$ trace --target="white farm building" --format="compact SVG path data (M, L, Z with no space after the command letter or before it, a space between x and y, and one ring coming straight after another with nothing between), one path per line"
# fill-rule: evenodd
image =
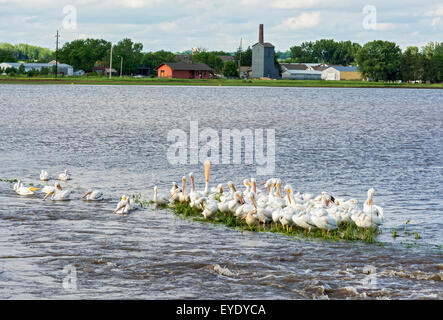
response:
M321 80L321 72L312 68L312 66L308 66L308 64L300 63L282 63L281 66L281 75L282 79L291 80ZM311 64L314 65L319 65L317 64Z
M28 63L10 62L6 62L0 63L0 71L3 71L8 68L13 68L17 69L23 64L25 69L25 73L31 70L42 71L40 70L44 67L49 68L47 69L52 70L52 67L56 64L55 61L52 61L48 63ZM74 71L73 67L67 64L59 63L58 62L57 69L58 73L61 74L69 76L73 75Z

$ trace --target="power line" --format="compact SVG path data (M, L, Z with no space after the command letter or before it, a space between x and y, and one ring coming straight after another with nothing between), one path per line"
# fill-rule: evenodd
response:
M57 34L55 35L56 39L56 56L55 67L56 65L55 72L55 78L57 78L58 68L58 44L60 35L59 34L58 30L57 29Z

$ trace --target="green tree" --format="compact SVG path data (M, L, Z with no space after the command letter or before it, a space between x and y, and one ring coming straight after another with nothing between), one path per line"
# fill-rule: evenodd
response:
M25 74L25 68L24 64L20 64L20 65L17 72L19 74Z
M234 61L227 61L224 63L223 74L226 77L238 77L239 73L238 72L238 63L237 63Z
M0 49L0 63L3 62L16 62L17 60L17 59L13 54L11 51L4 49Z
M159 66L163 63L173 62L177 62L176 56L174 53L167 51L162 50L154 52L149 52L143 55L142 59L141 64L143 67L147 67L150 69L150 73L153 75L157 75L156 68Z
M35 77L39 75L41 73L38 70L32 69L30 70L26 73L28 77Z
M49 75L50 73L50 69L47 67L42 67L40 71L40 74L43 75Z
M276 53L278 56L280 61L288 61L286 60L291 59L291 52L292 51L288 50L283 52L281 51L277 51Z
M114 69L119 70L121 63L121 58L123 58L123 74L138 74L138 68L142 65L143 55L142 50L144 46L140 43L134 43L129 37L124 39L120 40L117 44L113 46L113 60L112 64ZM110 56L110 47L103 58L105 66L109 66Z
M294 46L290 48L291 53L291 57L293 61L293 62L302 63L314 63L319 62L317 58L314 53L314 43L312 42L304 42L299 46Z
M327 63L337 65L344 65L344 66L356 63L356 56L361 47L360 44L349 41L341 41L336 43L334 53L330 61L327 61Z
M11 75L12 76L16 74L17 74L18 70L17 69L13 67L8 67L10 68L6 68L4 71L7 75Z
M401 59L401 50L395 43L387 41L377 40L365 44L357 53L357 60L359 67L359 69L364 77L369 77L376 81L383 80L385 81L398 79Z
M198 51L191 56L191 60L196 63L204 63L216 71L214 72L221 72L223 69L224 65L222 59L217 55L213 52L207 52L203 50L205 49L199 49Z
M338 45L333 39L322 39L315 42L312 47L312 52L315 62L330 63L333 61L333 58Z
M304 42L298 46L296 45L290 48L290 54L292 62L305 63L325 63L337 65L347 65L355 63L355 58L358 51L361 47L358 43L354 43L350 41L344 41L336 42L332 39L322 39L314 42Z
M58 53L58 58L60 62L66 63L73 66L74 69L77 70L81 69L87 72L91 72L96 62L104 59L105 55L110 51L111 43L102 39L89 39L80 39L65 43Z
M443 42L440 43L436 42L431 42L422 48L422 52L424 59L424 69L423 80L431 82L443 82Z
M5 50L10 52L16 59L15 61L19 60L29 62L48 62L51 58L52 53L49 49L31 45L27 44L19 44L13 45L5 42L0 44L0 50Z
M241 56L241 66L252 66L252 50L250 46L248 46L248 48L244 51L242 51ZM235 53L234 58L234 62L235 60L238 65L238 61L240 57L240 52L239 50Z
M418 47L408 47L404 52L401 59L400 69L403 82L404 81L411 81L419 80L423 78L424 66L424 60L423 56L419 51Z

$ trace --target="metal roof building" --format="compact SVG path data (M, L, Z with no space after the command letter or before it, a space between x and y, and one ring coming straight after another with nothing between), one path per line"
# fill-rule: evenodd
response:
M356 66L332 66L322 71L322 75L321 78L325 80L361 80L362 77L361 74Z
M22 65L24 65L25 71L26 72L33 70L41 71L42 67L47 67L50 71L55 64L55 61L52 61L48 63L28 63L10 62L6 62L0 63L0 70L3 70L9 68L13 68L17 69ZM57 69L58 73L62 73L64 75L73 75L73 67L67 64L59 63L58 62Z
M282 71L282 79L291 80L321 80L321 76L322 74L320 71L312 70L286 69L288 70Z

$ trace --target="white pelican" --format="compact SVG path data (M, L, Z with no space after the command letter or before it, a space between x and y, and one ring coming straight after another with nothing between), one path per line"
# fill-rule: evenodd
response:
M276 227L277 227L278 222L280 222L280 217L282 213L283 209L281 208L273 208L272 215L272 219Z
M233 199L235 195L236 189L232 181L228 181L228 183L227 183L230 190L228 194L224 193L220 196L220 202L229 201Z
M336 219L329 215L326 209L328 207L332 197L325 192L322 192L322 198L323 202L322 204L318 204L311 208L311 220L316 227L320 229L326 230L328 234L330 230L334 230L338 228Z
M304 193L300 196L302 196L304 202L305 200L305 202L311 200L313 198L313 194L311 193Z
M373 196L375 191L372 188L368 190L368 197L364 204L363 211L354 214L350 217L355 223L359 227L363 228L376 227L383 223L383 210L380 206L373 205Z
M179 195L179 202L181 203L188 202L190 201L189 196L186 192L186 178L184 175L182 178L182 191Z
M156 186L154 186L154 196L153 200L156 205L156 206L161 205L165 205L169 202L169 198L167 195L161 194L159 197L158 192L158 187Z
M131 210L130 201L129 197L126 197L126 195L123 195L121 198L120 202L117 204L116 209L112 212L115 214L127 214Z
M241 220L245 219L246 222L249 227L255 226L257 224L258 220L258 218L256 212L253 210L249 211L239 220Z
M104 199L103 193L102 192L98 190L94 190L88 189L88 191L80 198L82 199L86 197L86 200L89 201L100 201Z
M16 192L17 192L18 189L22 184L21 180L19 180L15 183L14 183L13 187L13 191Z
M207 219L211 218L215 215L218 210L218 202L213 200L210 200L204 197L202 198L200 198L199 201L203 209L202 215L203 215L205 219Z
M294 223L292 219L292 217L294 214L294 209L289 207L286 207L280 211L280 215L279 220L285 229L286 228L294 225Z
M256 201L255 199L256 195L253 191L250 196L251 201L255 209L256 215L260 223L266 224L272 221L272 208L266 206L258 206Z
M286 200L282 197L281 192L281 190L277 183L277 180L275 180L272 185L271 190L271 192L268 197L268 205L272 207L273 208L282 208L286 206ZM277 189L277 190L274 194L273 191L274 187L278 188Z
M253 211L255 208L251 200L254 196L252 192L249 196L249 198L251 201L251 203L244 203L239 206L236 210L234 214L237 218L241 218L245 216L248 212Z
M47 193L43 199L43 201L47 199L50 195L51 196L50 200L57 201L62 201L71 200L69 199L70 195L70 191L68 190L63 190L61 186L56 184L56 187L51 190Z
M172 182L172 186L170 190L170 195L174 194L177 189L179 189L178 184L176 182ZM181 193L181 190L180 191Z
M249 180L248 179L244 179L243 181L244 187L245 185L245 190L243 191L242 196L246 199L248 199L250 195L251 191L251 186L252 186Z
M47 171L43 170L41 170L40 176L40 180L43 181L48 181L49 179L49 175Z
M62 190L62 189L59 182L55 182L54 185L54 186L45 185L41 190L42 193L47 194L51 192L52 191L56 191L56 189Z
M218 210L226 215L229 211L229 202L230 200L226 198L224 200L219 202L218 205Z
M219 200L220 198L223 194L223 188L222 184L218 184L217 187L213 188L212 187L211 194L209 194L208 198L212 200L216 200L218 196Z
M191 187L191 191L189 195L191 208L197 205L196 201L203 196L201 193L195 190L195 180L193 172L192 171L189 175Z
M375 192L376 191L372 188L368 190L368 197L364 204L363 211L366 214L371 216L371 218L376 225L378 225L382 224L384 218L383 214L383 210L382 208L378 206L373 204L373 197Z
M310 232L313 225L313 223L311 220L309 212L307 210L303 210L305 211L302 211L293 215L292 218L293 222L298 226L304 229L309 231Z
M179 201L180 193L183 191L177 186L179 185L175 182L173 182L173 186L170 191L170 203L175 203L173 202Z
M228 201L228 210L233 213L235 213L238 207L239 207L244 204L244 201L242 196L240 192L236 191L238 192L235 192L234 199Z
M210 169L211 165L209 159L207 159L204 163L205 182L204 196L207 196L209 192L209 187Z
M63 173L59 174L58 179L64 181L66 181L71 179L68 173L67 169L65 169L65 171Z
M19 179L18 181L15 185L14 183L13 190L19 195L24 195L22 196L30 195L34 195L34 191L38 190L38 188L34 187L25 187L21 181Z

